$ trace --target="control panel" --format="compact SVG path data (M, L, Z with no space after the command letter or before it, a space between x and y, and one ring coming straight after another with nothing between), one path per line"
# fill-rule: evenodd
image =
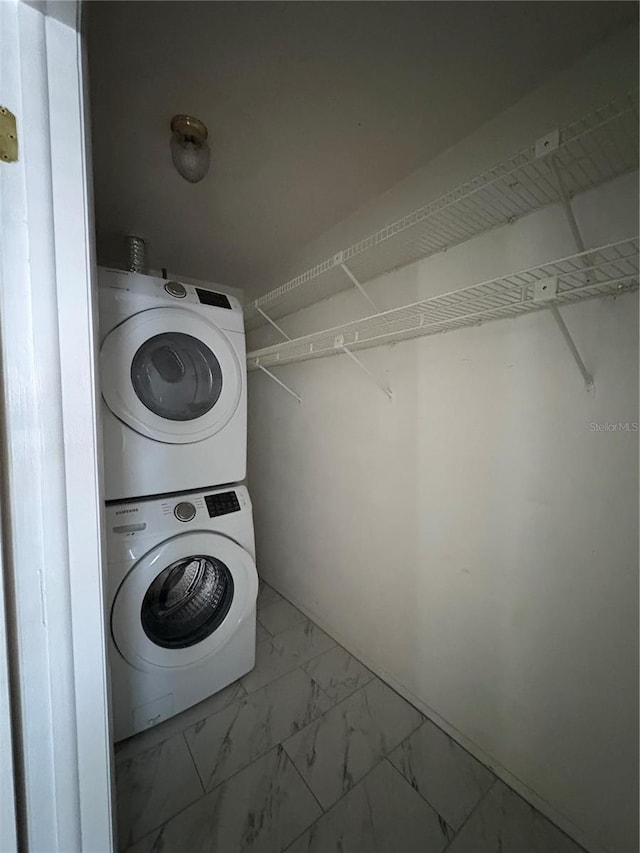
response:
M196 303L217 308L240 311L241 305L236 298L206 287L200 287L173 279L166 280L119 269L100 267L99 285L104 288L126 291L134 291L138 297L142 295L165 298L167 294L175 299L182 300L186 303ZM238 330L243 331L242 325Z
M235 491L229 491L205 496L205 501L210 518L238 511L240 511L240 506L237 495Z

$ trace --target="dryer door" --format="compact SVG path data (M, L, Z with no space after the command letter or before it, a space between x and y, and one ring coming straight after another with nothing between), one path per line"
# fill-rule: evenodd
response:
M111 624L114 641L119 651L130 665L146 671L190 666L220 651L255 605L258 586L257 572L252 558L243 548L224 536L208 532L190 532L170 539L150 551L135 564L118 589L112 607Z
M115 416L142 435L165 443L192 443L211 437L228 423L239 405L242 388L242 374L238 357L228 337L216 326L188 308L152 308L134 315L116 327L106 337L101 346L102 393L108 407Z

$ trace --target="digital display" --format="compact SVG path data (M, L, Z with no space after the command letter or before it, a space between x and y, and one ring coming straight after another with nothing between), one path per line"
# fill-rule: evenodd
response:
M240 510L240 506L237 495L234 491L205 496L205 501L210 518L238 511Z
M196 287L196 292L201 303L204 304L220 308L231 309L231 305L226 295L215 292L202 289Z

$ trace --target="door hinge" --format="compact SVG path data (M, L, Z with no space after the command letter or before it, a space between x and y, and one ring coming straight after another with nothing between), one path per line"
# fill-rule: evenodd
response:
M4 162L15 162L18 158L18 141L15 115L4 106L0 106L0 160Z

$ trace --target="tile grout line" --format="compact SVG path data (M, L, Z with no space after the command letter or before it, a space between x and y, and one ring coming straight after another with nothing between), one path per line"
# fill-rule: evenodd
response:
M206 795L207 791L203 780L199 770L194 756L188 741L186 737L186 728L181 732L181 736L186 746L189 756L196 771L197 776L202 788L202 796Z
M274 635L272 633L261 621L258 613L256 613L256 622L259 623L262 628L266 631L269 636L268 639L272 639ZM264 639L259 642L265 642L263 641L268 638L263 638ZM255 644L257 645L258 640Z
M198 723L204 722L214 716L225 711L237 702L240 705L248 698L249 694L246 696L234 701L234 702L197 722L186 727L182 733L199 775L205 796L211 793L235 775L258 760L271 751L270 749L247 764L240 768L228 777L220 782L209 790L207 790L206 784L202 778L197 767L197 763L189 745L186 735L187 730L194 728L200 724Z
M284 740L278 741L265 752L254 758L253 760L239 768L229 776L222 780L215 786L208 790L199 772L188 742L186 735L187 729L193 728L197 723L189 725L182 733L187 744L191 758L196 766L196 770L204 791L205 796L211 793L241 772L245 770L263 758L279 746L281 746L284 750L284 741L295 735L298 731L302 731L318 720L332 709L333 705L331 705L326 711L319 714L315 717L305 726L289 734ZM280 676L272 682L259 689L264 689L282 678L290 675L297 669L302 669L298 665L295 669ZM328 702L331 702L330 698L326 696L320 685L308 675L304 673L309 679L327 699ZM247 694L247 696L235 701L240 702L250 698L253 694ZM234 703L230 703L230 705L218 712L213 712L215 713L209 716L213 716L224 711ZM290 759L289 753L285 750L286 756Z
M250 763L243 766L230 775L213 787L208 791L205 791L205 796L213 793L225 784L242 772L247 770L257 762L263 759L282 744L276 743L267 751L254 759Z
M340 700L332 704L331 707L317 717L306 726L298 731L302 731L312 725L324 716L354 696L372 682L368 682L358 688L352 693ZM323 693L323 695L327 696L328 701L333 702L327 695L322 688L307 672L303 673L314 682ZM302 665L298 668L302 669ZM297 732L293 733L297 735Z
M327 812L324 808L311 788L308 782L305 780L300 771L285 747L284 742L279 744L285 754L287 761L291 764L297 775L302 781L305 787L310 793L315 801L318 805L322 813L308 825L310 826L322 817ZM303 832L307 830L308 826Z
M335 645L340 647L363 667L372 674L372 678L377 679L392 691L401 699L417 711L423 718L422 723L397 745L399 746L410 737L427 721L437 728L442 734L451 740L471 758L487 770L495 778L487 791L478 801L464 821L457 833L454 829L454 840L466 824L471 816L493 788L497 781L500 781L504 785L515 795L521 798L531 806L537 814L539 814L573 843L577 845L579 849L587 853L586 849L580 845L565 831L549 818L544 815L524 797L516 791L509 785L497 776L493 768L489 765L475 757L466 747L461 744L439 726L438 723L411 703L406 697L402 695L390 684L378 675L370 670L357 656L353 654L336 640L328 632L324 631L334 642ZM428 805L439 815L439 813L428 800L417 791L417 792ZM370 681L359 688L347 697L348 698L358 692L370 683ZM324 630L308 617L309 621L321 630ZM442 853L446 853L447 850L452 842L450 842ZM386 759L390 753L389 753L385 754ZM336 703L335 707L341 703ZM283 595L282 597L288 600ZM341 702L346 700L342 699ZM389 763L394 766L390 761ZM392 748L396 749L397 747Z
M386 758L392 766L400 775L439 816L442 817L437 809L421 792L418 788L414 787L410 781L398 767L390 761L390 755L398 749L400 749L404 743L417 734L420 729L424 726L426 722L430 722L426 717L421 724L408 735L395 747L386 755ZM482 794L480 798L481 800L486 794ZM450 829L454 829L452 825ZM492 783L490 787L494 784Z
M366 779L388 759L384 756L372 767L350 788L341 794L339 798L332 803L326 810L319 804L322 809L323 813L314 820L310 825L291 841L287 848L281 853L284 853L297 841L326 815L330 814L331 811L341 803L343 799L354 791L358 787L365 782ZM288 757L295 768L295 764L287 752ZM296 771L300 772L296 766Z
M177 735L181 736L203 792L194 800L161 824L130 844L125 850L130 850L146 837L156 837L169 824L185 811L199 803L210 794L214 793L241 773L248 771L258 762L266 758L274 749L283 751L287 760L322 812L282 850L287 850L336 807L340 804L345 797L364 783L371 774L385 761L410 786L438 817L441 823L452 832L452 838L447 841L441 853L447 852L494 789L497 782L501 782L512 794L527 803L533 810L537 817L541 818L577 846L578 850L584 850L574 839L538 810L531 803L495 774L491 766L479 760L465 747L459 743L433 720L372 670L306 615L302 614L304 618L301 622L289 626L279 633L274 634L257 618L258 622L267 634L262 641L269 640L272 644L285 634L307 623L330 640L332 645L275 677L249 694L240 678L236 681L244 694L221 708L188 725L184 728L166 736L162 740L129 755L119 761L116 756L116 765L129 763L148 751L160 748ZM325 809L286 749L285 742L300 732L322 722L329 712L346 702L372 684L376 679L420 716L420 722L398 743L390 748L384 748L380 759L354 784ZM235 704L241 704L295 672L299 668L330 705L303 727L293 732L207 791L185 732L202 722L209 720ZM443 735L454 743L472 759L483 767L494 777L487 790L478 800L460 825L458 830L448 824L433 805L390 760L390 755L417 733L428 721ZM339 701L333 700L322 686L305 668L319 658L335 650L340 649L371 675L369 679ZM287 598L274 590L281 599L295 607ZM282 643L282 651L286 651L286 643ZM270 606L280 603L276 601Z
M310 678L312 677L305 671L304 667L311 662L326 653L334 649L338 645L326 632L322 632L333 641L334 645L314 655L306 660L302 663L296 662L292 669L279 674L273 679L269 681L257 688L253 691L251 693L247 692L247 696L253 695L259 690L272 684L279 679L289 674L297 669L301 669L304 673L306 675ZM268 638L273 646L273 640L277 639L278 635L272 635ZM307 620L319 630L322 631L317 625L310 620ZM325 693L330 702L331 700L329 696ZM246 676L243 676L241 680L242 681ZM247 676L251 674L252 673L246 673ZM262 643L266 642L266 640L263 640ZM245 690L247 689L242 685ZM291 627L297 627L296 625ZM321 686L318 684L319 688Z
M202 722L209 719L234 704L240 705L251 696L239 679L239 684L246 694L236 699L228 705L188 725L183 729L170 734L160 742L145 748L123 759L122 763L127 763L149 750L158 748L177 735L180 736L187 749L188 756L196 772L196 777L201 785L201 794L194 800L161 824L153 828L139 839L133 842L134 845L143 838L161 832L165 826L189 808L194 805L242 772L248 769L258 761L264 758L275 749L280 748L284 751L286 758L294 768L296 775L302 779L305 788L309 791L321 810L321 814L316 820L327 813L302 775L284 746L284 741L280 741L267 751L239 769L234 773L209 790L206 788L190 745L186 735L187 731ZM314 660L338 647L343 649L345 653L354 659L370 672L366 667L324 631L314 622L305 616L303 621L297 624L303 624L305 621L324 634L332 641L332 645L293 667L289 672L283 673L256 690L254 694L283 678L298 669L314 684L320 693L327 701L329 707L306 725L311 726L333 709L365 688L376 676L372 672L370 679L343 699L335 701L328 695L322 687L304 668ZM328 808L333 808L354 786L344 793ZM263 625L269 636L271 643L277 636L270 633L267 628ZM375 766L359 780L357 784L363 781L380 762ZM298 626L294 625L284 630L281 634ZM315 822L314 820L304 831L306 832ZM297 731L302 731L306 726ZM385 756L381 759L385 761Z
M342 648L362 666L405 702L413 708L440 731L494 776L494 781L489 790L494 787L495 781L499 781L504 785L515 795L522 799L538 814L551 824L554 828L575 844L582 853L589 852L566 831L532 804L530 800L514 788L497 774L493 766L477 757L463 744L442 728L438 722L417 707L381 676L372 670L357 656L351 652L328 632L318 625L315 621L305 614L306 618L314 625L332 639L336 645ZM278 594L283 599L302 612L299 607L271 585L263 581L267 586ZM486 793L480 800L484 800ZM466 825L467 818L462 826Z
M138 838L132 838L131 842L124 851L129 850L145 838L162 830L164 826L184 811L200 801L206 795L206 791L195 761L183 732L179 732L171 737L179 736L182 740L187 750L187 754L195 771L197 780L201 787L202 793L165 821L147 831ZM167 741L164 741L157 746L163 746Z
M133 750L133 746L121 749L120 754L124 753L124 757L119 758L118 752L115 752L115 765L124 764L137 758L144 753L162 746L169 740L182 734L199 723L211 716L225 710L236 702L241 701L249 695L241 683L242 677L226 687L206 698L203 703L236 684L244 691L244 695L235 698L228 703L212 713L188 723L184 728L175 730L163 736L161 740L143 746L129 753L129 749ZM162 721L159 726L170 725L181 716L192 712L197 705L186 709L177 714ZM142 738L156 728L152 726L136 733L122 743L138 738Z
M459 829L454 832L454 836L441 853L447 853L451 846L456 840L472 817L488 797L491 792L499 780L495 776L493 782L485 794L481 797L465 819Z
M336 708L352 698L367 687L376 679L382 683L385 687L389 687L386 683L373 674L373 678L359 687L350 694L337 702L305 726L292 734L286 740L303 731L316 723L323 717ZM411 736L424 724L424 716L401 696L400 698L407 704L423 717L423 718L409 733L405 738L389 750L383 752L382 759L386 758L389 753L394 750L407 738ZM311 679L326 696L320 685L309 675L305 671L305 675ZM329 696L327 700L332 701ZM298 668L303 669L300 665Z
M451 830L452 836L450 840L448 837L444 850L451 844L457 834L457 832L454 827L449 824L435 807L435 806L426 799L417 788L415 788L399 769L390 761L388 753L384 759L387 762L406 784L408 784L411 788L436 815L441 823ZM480 799L484 799L484 795L480 798ZM415 734L416 730L411 734ZM399 744L397 748L402 744ZM473 810L475 810L475 805Z
M222 712L234 704L241 704L250 697L261 690L266 688L298 669L314 684L322 696L324 696L329 704L327 710L318 715L305 726L297 731L302 731L312 725L319 721L333 709L344 703L363 690L376 679L381 682L384 686L389 687L385 682L373 673L360 661L343 647L330 635L325 632L312 620L305 616L305 621L327 636L332 641L332 645L308 659L303 663L299 663L286 673L282 673L276 678L263 685L251 694L247 692L240 679L240 685L245 692L245 696L240 697L219 710L212 713L193 723L191 723L184 729L169 736L159 743L142 750L137 755L141 754L149 749L154 749L162 745L175 736L180 735L185 743L190 760L195 768L197 777L202 789L202 794L191 803L190 803L162 824L145 834L146 835L159 832L164 826L192 805L213 792L240 773L247 769L270 753L274 749L280 746L284 751L288 761L292 764L297 774L301 777L306 788L308 788L314 799L318 803L323 815L327 812L322 806L295 764L284 746L284 741L298 733L294 732L282 741L277 743L270 749L247 764L237 770L232 774L209 790L206 787L201 775L196 761L186 736L186 730L191 729L199 723L209 719L217 714ZM334 701L325 691L322 687L304 668L314 660L337 647L343 649L345 653L354 659L366 670L371 674L371 678L351 693L338 701ZM396 746L386 751L383 754L380 761L373 766L358 782L347 791L342 794L329 808L333 808L342 798L364 780L386 757ZM423 724L424 718L413 731L406 736L409 737ZM397 694L406 703L411 707L415 707L405 699ZM280 633L283 633L298 626L294 625ZM129 761L137 756L133 755L123 761ZM270 642L278 635L270 635Z
M373 678L376 678L396 694L396 695L422 715L424 719L427 719L435 725L438 725L427 716L396 689L380 676L374 672L367 666L355 655L351 652L343 645L308 616L298 607L281 593L265 581L262 582L264 583L277 593L280 597L302 613L309 622L315 627L333 640L334 646L338 646L342 649L355 660L365 669L370 672ZM482 764L488 769L493 773L492 769L486 765ZM271 635L274 637L278 635ZM309 662L313 659L309 659Z
M351 791L355 789L370 773L384 761L388 760L388 755L397 748L408 738L412 736L425 722L423 715L417 709L413 709L423 717L419 723L407 735L407 736L400 741L394 746L388 749L384 749L380 757L380 760L373 765L361 778L346 791L343 792L338 799L334 802L325 810L323 806L319 803L320 807L323 809L323 813L327 813L329 811L345 796ZM333 705L309 723L304 727L291 735L284 740L288 740L296 735L300 732L302 732L316 724L332 711L337 707L345 702L367 687L368 685L372 683L373 679L377 678L374 674L373 678L358 688L352 693ZM293 759L288 752L286 748L285 741L282 744L289 759L296 769L298 773L302 776ZM379 679L383 685L388 686L380 679ZM310 787L304 778L302 777L306 784ZM308 677L317 684L309 675ZM320 685L317 685L322 692ZM409 703L405 703L413 707ZM400 772L395 769L397 773ZM400 774L403 779L405 778ZM432 809L434 808L429 804ZM440 815L437 811L436 814Z
M122 763L125 763L135 758L148 750L157 748L165 743L172 738L177 736L181 736L187 748L189 756L195 768L197 776L203 790L202 797L212 792L217 788L233 777L238 773L247 768L270 752L273 747L266 752L256 758L248 764L239 769L234 773L208 791L198 768L196 761L186 736L186 731L198 725L199 723L209 719L219 713L223 712L236 703L240 704L249 697L254 696L258 691L266 688L275 683L279 680L292 674L297 668L312 682L326 699L329 704L327 710L318 715L305 726L288 736L283 741L279 742L284 748L284 741L301 731L318 722L332 710L345 702L366 688L374 679L378 679L381 683L388 687L385 682L380 679L373 673L371 673L371 678L351 693L338 701L334 701L326 692L322 687L304 668L308 664L337 647L342 648L345 652L356 660L358 660L331 637L327 635L333 642L333 645L310 658L301 664L297 664L293 669L285 673L280 674L275 678L251 693L247 693L240 679L240 685L245 690L246 695L238 698L224 707L201 719L191 723L185 729L176 732L170 735L159 743L146 748L135 754L124 759ZM400 744L383 753L383 760L392 751ZM423 724L424 720L406 736L409 737ZM306 620L320 630L322 630L311 620ZM287 757L293 762L287 751ZM362 663L361 665L370 672ZM399 697L405 702L404 697ZM399 742L402 743L406 738ZM412 707L410 703L406 703ZM299 772L296 766L296 771Z
M365 669L371 673L372 677L370 680L343 699L333 705L334 708L366 687L373 679L377 679L388 688L393 692L402 700L412 707L418 713L421 715L422 719L421 723L415 728L398 744L390 750L384 753L383 760L387 760L390 765L400 774L405 781L409 781L403 775L388 759L389 754L399 747L402 743L410 737L414 735L417 730L427 721L437 727L439 731L443 733L446 737L450 737L446 732L437 725L437 723L417 708L396 690L383 679L379 676L372 672L359 658L354 655L347 649L343 646L329 634L321 628L312 620L307 616L308 621L328 636L334 641L334 646L331 648L335 648L337 646L343 649L349 655L355 660ZM494 786L498 778L491 767L481 762L467 750L461 746L461 747L467 754L484 767L494 776L494 780L489 788L485 794L481 797L462 824L460 828L457 832L451 827L454 832L454 840L457 835L463 828L466 824L469 819L476 809L485 798ZM431 803L428 802L425 797L422 796L419 791L416 791L426 804L427 803L440 818L441 816ZM287 598L272 587L270 587L284 599L284 600L289 601ZM443 853L446 853L446 851L452 842L450 842L444 849ZM305 666L309 663L316 658L310 659L303 665ZM291 602L289 602L292 606L296 607L296 605ZM316 722L319 717L312 722ZM312 723L308 724L312 726ZM356 783L360 785L360 782ZM349 789L353 791L353 788ZM459 746L461 744L456 744ZM450 824L445 824L448 826ZM319 657L319 655L315 657ZM329 712L327 711L325 714ZM363 779L367 777L365 776ZM308 673L305 674L309 675Z
M508 790L511 794L524 802L533 812L535 818L540 818L551 826L554 830L562 835L582 853L588 853L590 852L554 822L533 805L524 797L505 782L499 777L494 774L494 780L487 792L483 795L464 821L456 835L460 833L481 804L489 795L495 786L499 784ZM447 853L448 847L441 853Z
M314 657L309 659L303 663L296 661L291 669L280 673L272 679L266 682L250 692L246 691L246 686L242 685L246 692L247 697L255 694L260 690L269 686L287 675L289 675L297 669L301 669L305 675L310 678L312 677L303 669L307 664L325 652L321 652L317 655L314 655ZM242 677L241 681L247 676L251 674L251 672ZM276 638L272 637L271 641ZM328 651L331 649L327 649L324 651Z
M333 641L334 645L318 653L307 659L304 663L299 665L302 669L303 668L313 661L325 654L334 649L338 644ZM320 630L323 630L314 624L316 623L311 623ZM327 632L322 632L325 633ZM330 635L325 635L328 636ZM329 638L332 639L334 638Z
M256 619L265 630L273 637L290 629L295 627L305 621L310 621L306 615L296 607L285 599L281 599L298 611L302 617L301 622L295 622L287 626L280 631L273 631L261 620L261 612L266 611L279 604L282 602L276 602L256 610Z
M305 666L313 660L329 651L337 646L341 648L365 669L370 672L369 668L364 665L360 660L353 655L330 634L325 631L313 620L302 611L295 604L264 581L261 582L268 586L279 595L281 599L285 601L297 610L304 616L304 620L308 622L332 640L334 645L308 659L305 663L300 665L301 667ZM272 634L266 626L261 622L262 627L270 634L272 640L289 630L303 623L301 622L296 625L291 626L278 634ZM373 673L371 673L372 677L378 677ZM260 621L258 613L256 619ZM274 601L274 604L279 603ZM267 604L267 607L272 606Z
M317 687L320 692L326 699L329 704L327 710L318 715L312 723L324 716L335 707L335 704L322 687L317 681L304 670L302 666L297 667L302 671L305 676Z
M222 786L239 774L246 770L258 761L264 758L283 744L277 743L265 753L264 753L249 764L244 766L222 781L208 792L205 788L204 794L178 811L162 824L146 833L126 848L125 853L145 838L153 835L157 833L180 815L196 804L216 791ZM287 759L289 757L287 752Z
M285 753L287 759L292 765L296 773L303 781L305 788L309 790L314 800L318 805L321 810L321 814L302 832L305 832L329 810L339 803L341 799L358 785L365 780L368 775L385 760L387 760L387 755L396 748L397 745L384 752L380 760L353 786L349 790L345 792L333 803L325 810L302 775L289 754L284 745L284 741L279 742L266 752L259 756L249 763L240 768L228 777L209 790L206 789L190 746L186 737L186 731L198 723L189 724L182 732L175 733L181 735L186 745L190 759L195 767L198 779L201 785L203 792L199 797L179 812L172 816L169 820L144 835L160 832L164 826L188 808L207 796L232 779L238 774L248 769L256 762L262 759L276 748L281 747ZM312 720L304 727L298 731L302 731L320 720L325 716L334 708L342 704L359 692L365 689L377 677L373 673L371 679L355 690L350 694L339 701L335 702L327 695L319 683L302 668L309 662L319 656L326 653L340 644L333 644L335 645L327 649L305 662L305 664L300 664L288 673L284 673L260 689L264 689L290 674L296 669L300 669L303 673L317 688L326 699L329 704L327 710L320 714ZM236 703L240 704L252 694L248 694L230 703L228 707ZM409 737L425 722L423 719L413 731L406 736ZM223 708L208 716L211 717L227 709ZM298 732L295 732L284 739L286 740ZM381 683L386 685L380 678ZM294 843L295 839L290 843ZM174 737L174 734L169 737ZM207 717L202 719L209 719Z

